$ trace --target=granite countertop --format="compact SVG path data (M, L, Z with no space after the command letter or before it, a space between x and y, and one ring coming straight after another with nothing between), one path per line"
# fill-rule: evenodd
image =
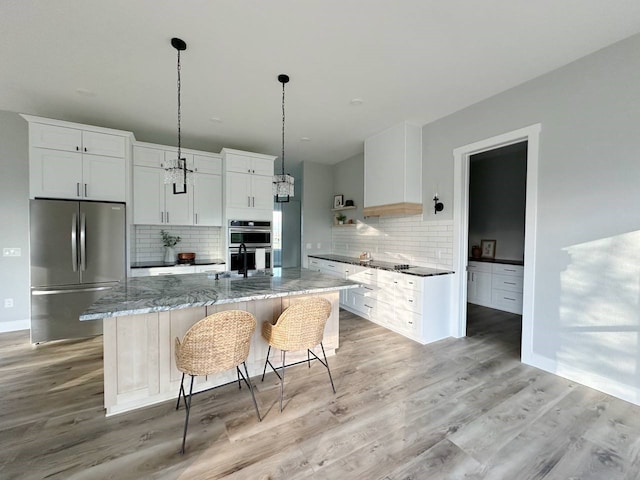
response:
M401 262L389 262L374 260L363 262L358 258L332 254L312 254L307 256L309 257L350 264L363 266L405 274L423 277L451 274L455 272L447 269L441 269L426 267L415 266L411 265L407 268L399 270L393 267Z
M495 258L497 259L487 258L482 258L468 257L468 261L480 262L491 263L495 263L513 265L517 265L524 266L524 260L511 260L503 259Z
M208 273L128 278L123 280L80 315L80 320L94 320L111 317L141 314L203 306L257 300L295 295L327 292L359 287L358 283L337 278L333 276L298 268L274 269L274 276L260 276L245 278L223 278L215 281L215 274Z
M207 265L226 264L225 260L219 259L196 259L195 261L187 264L168 263L163 261L154 261L132 262L130 267L133 269L136 268L145 268L162 267L185 266L202 266Z

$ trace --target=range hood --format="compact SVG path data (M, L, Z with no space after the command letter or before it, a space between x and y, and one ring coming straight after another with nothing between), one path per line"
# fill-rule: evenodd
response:
M365 217L378 216L404 216L421 214L423 209L422 202L422 127L406 122L402 122L365 140L364 171L364 206L363 213Z

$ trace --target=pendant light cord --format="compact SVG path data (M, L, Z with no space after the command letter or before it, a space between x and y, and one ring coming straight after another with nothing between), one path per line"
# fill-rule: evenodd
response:
M282 150L281 155L282 171L282 175L286 174L284 168L285 156L285 82L282 82Z
M180 51L178 48L177 53L177 107L178 105L177 114L178 136L178 160L177 164L179 167L181 155L181 70L180 55Z

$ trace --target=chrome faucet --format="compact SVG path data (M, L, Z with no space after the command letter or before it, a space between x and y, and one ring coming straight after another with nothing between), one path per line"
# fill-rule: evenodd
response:
M243 267L244 267L242 271L239 270L238 273L242 273L244 275L244 279L248 277L248 259L247 248L245 244L246 243L241 243L239 247L238 255L243 255L242 250L244 247L243 263Z

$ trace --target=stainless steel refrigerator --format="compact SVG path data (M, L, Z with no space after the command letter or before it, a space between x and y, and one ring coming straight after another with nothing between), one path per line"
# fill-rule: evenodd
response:
M51 340L87 337L102 334L102 321L80 321L78 317L87 308L125 276L125 204L115 203L36 199L30 201L31 320L31 343L37 343Z

